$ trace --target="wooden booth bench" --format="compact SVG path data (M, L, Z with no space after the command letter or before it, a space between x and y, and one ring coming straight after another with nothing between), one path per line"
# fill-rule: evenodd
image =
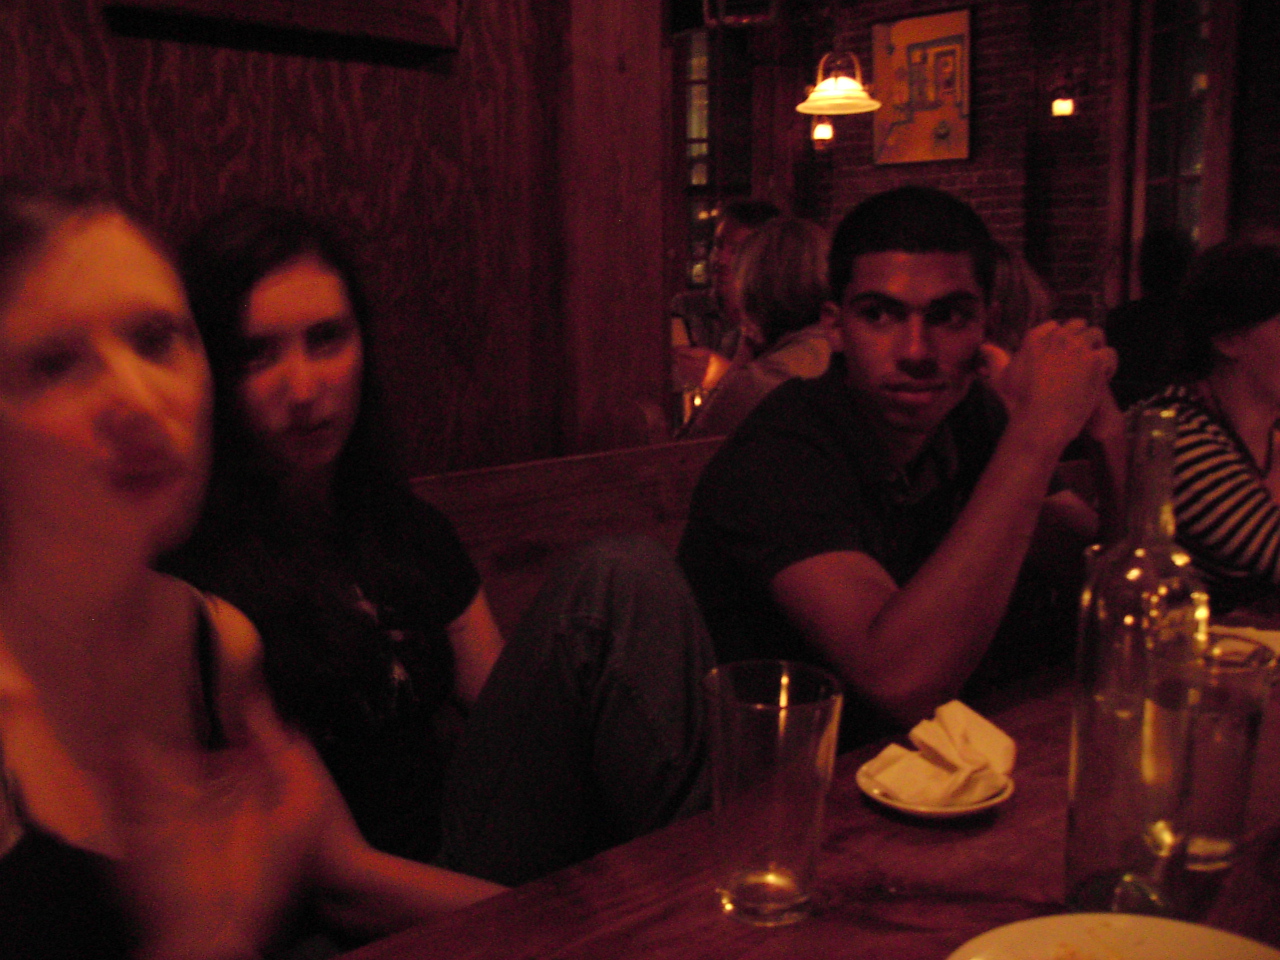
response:
M543 581L550 567L572 549L601 535L646 534L664 544L674 553L684 526L694 485L723 438L707 438L425 476L413 480L414 492L441 510L453 523L484 580L486 593L500 628L508 636Z

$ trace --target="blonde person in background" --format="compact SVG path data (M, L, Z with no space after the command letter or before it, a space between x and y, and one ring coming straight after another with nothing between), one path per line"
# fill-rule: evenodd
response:
M997 244L995 273L988 315L987 340L1010 353L1016 352L1026 331L1052 319L1054 300L1052 293L1039 275L1021 254L1003 244Z
M305 917L317 916L356 938L382 935L497 892L493 884L377 853L364 842L310 744L279 722L262 681L257 630L236 608L154 568L156 557L187 534L200 506L208 470L212 384L205 354L177 272L155 240L115 203L94 193L5 187L0 192L0 682L0 782L6 794L0 830L0 954L31 960L46 957L249 958L286 948Z
M827 298L826 267L829 237L824 227L797 217L778 217L761 226L742 246L735 264L730 296L737 299L743 319L741 340L747 345L696 410L684 435L694 437L730 434L752 409L777 386L794 377L814 378L825 372L831 356L830 323L822 320L822 307Z
M673 356L672 381L683 395L677 428L687 423L694 410L694 402L709 392L737 358L750 359L749 346L742 337L742 317L740 303L732 294L734 270L739 251L757 229L782 212L770 201L742 199L728 202L719 212L708 260L709 285L704 288L681 291L674 296L668 308Z

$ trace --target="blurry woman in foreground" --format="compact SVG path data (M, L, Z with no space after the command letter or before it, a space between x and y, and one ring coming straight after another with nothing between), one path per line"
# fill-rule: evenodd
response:
M1276 599L1280 586L1280 459L1277 455L1280 425L1280 247L1271 242L1241 240L1212 247L1194 261L1179 296L1176 319L1182 338L1181 382L1146 402L1174 406L1179 420L1175 454L1175 503L1178 540L1186 547L1209 588L1215 616L1235 609L1260 605L1280 613Z
M696 409L683 435L690 437L722 435L732 432L747 414L778 385L794 377L816 378L826 371L832 353L828 332L821 318L826 295L827 249L830 241L826 231L816 223L796 217L777 217L762 225L745 241L735 261L730 293L743 315L741 341L746 345Z
M155 558L185 535L200 505L207 470L211 384L205 356L176 271L151 238L114 204L90 195L5 189L0 195L0 695L0 785L8 795L0 808L0 944L16 956L248 957L278 943L306 905L356 935L382 934L495 892L493 885L376 853L363 842L310 746L279 725L260 678L257 633L239 610L151 568Z

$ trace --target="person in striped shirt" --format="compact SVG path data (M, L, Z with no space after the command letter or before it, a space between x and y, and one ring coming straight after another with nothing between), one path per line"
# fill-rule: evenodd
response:
M1231 240L1208 249L1197 258L1181 290L1174 318L1181 343L1178 381L1146 402L1171 406L1177 411L1178 429L1175 452L1175 506L1178 539L1188 551L1210 591L1215 616L1246 607L1280 610L1280 461L1276 454L1280 428L1280 245L1270 238Z

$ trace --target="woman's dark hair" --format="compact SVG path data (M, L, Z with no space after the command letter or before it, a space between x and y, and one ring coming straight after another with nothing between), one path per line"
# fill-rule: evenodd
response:
M266 276L300 258L311 254L335 271L342 280L365 347L360 406L350 437L335 466L334 494L339 513L357 505L370 481L385 482L393 473L381 421L381 402L377 378L372 369L371 328L368 303L353 262L331 228L297 210L246 201L212 217L191 237L181 251L180 265L192 310L205 343L215 383L214 487L250 477L257 486L266 483L259 449L240 412L236 393L245 367L241 324L251 290Z
M181 251L181 269L195 319L204 338L215 382L214 455L205 513L189 544L169 559L169 569L242 607L263 634L267 678L283 715L300 724L317 740L374 722L388 706L384 701L393 655L385 631L358 609L361 597L393 617L414 615L403 606L430 595L406 518L419 505L396 471L382 420L378 381L371 364L369 305L350 257L332 230L304 212L246 201L210 218L190 239ZM304 256L314 256L340 275L365 345L360 407L350 436L334 467L332 531L322 536L295 525L284 488L247 423L237 394L244 372L242 321L252 289L266 276ZM449 651L433 651L439 658L425 670L440 687L421 694L441 698L453 679Z
M1280 314L1280 246L1268 239L1241 239L1224 242L1207 249L1193 261L1178 295L1175 316L1180 345L1175 369L1179 380L1192 381L1208 375L1220 357L1212 341L1223 335L1252 328Z
M55 232L70 220L115 212L125 216L165 255L170 255L167 247L137 215L103 189L87 185L61 186L44 186L16 180L0 181L0 302L7 297L13 284L29 260Z
M993 286L997 253L996 244L982 219L970 205L946 192L928 187L913 185L890 190L869 197L846 214L833 235L829 263L830 295L834 301L841 302L853 274L854 259L864 254L894 251L913 253L966 253L972 256L975 279L989 299Z

